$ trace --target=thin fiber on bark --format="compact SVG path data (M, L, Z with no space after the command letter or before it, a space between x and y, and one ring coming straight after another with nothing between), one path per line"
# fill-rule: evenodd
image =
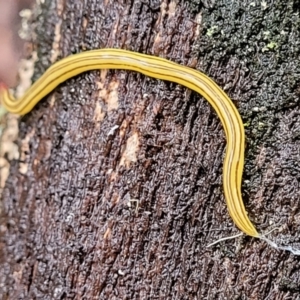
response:
M2 194L0 261L0 299L299 299L300 283L299 258L287 252L277 251L260 240L244 236L207 248L208 243L238 233L227 211L222 188L222 167L226 143L223 129L214 111L204 99L178 85L149 78L135 72L103 70L89 72L68 80L37 105L31 113L19 119L19 159L10 159L10 172ZM276 226L280 227L269 237L279 243L293 244L299 241L300 120L299 99L300 60L299 2L290 0L286 1L184 1L46 0L34 9L32 20L33 35L32 48L38 58L33 79L37 79L54 62L73 53L106 47L121 48L163 57L205 72L229 94L240 112L245 125L247 140L246 162L243 183L243 196L249 216L260 232L265 232Z

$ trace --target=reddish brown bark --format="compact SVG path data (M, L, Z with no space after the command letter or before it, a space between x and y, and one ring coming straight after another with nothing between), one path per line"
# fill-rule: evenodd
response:
M148 78L133 72L108 70L89 72L65 82L45 99L28 115L20 119L20 133L17 142L20 147L20 160L10 160L10 174L4 189L1 223L0 299L299 299L299 267L298 258L286 252L273 250L262 241L246 237L223 242L211 248L205 246L213 241L238 232L228 214L222 190L222 163L225 144L224 132L214 111L205 100L177 85ZM281 225L282 232L274 232L273 239L285 237L287 243L297 242L299 219L298 131L299 123L297 61L286 66L297 50L287 51L283 39L293 33L295 46L300 39L294 24L287 21L292 15L298 21L292 1L283 4L279 2L265 8L258 1L255 5L225 1L196 3L143 1L60 1L45 1L33 22L37 38L34 43L39 59L36 65L35 80L53 62L70 54L101 47L116 47L161 56L206 72L226 90L240 111L246 126L248 146L243 189L243 194L250 217L261 231L268 231L272 222ZM275 35L283 23L286 35ZM269 44L274 40L278 43L275 51ZM272 37L264 37L268 28Z

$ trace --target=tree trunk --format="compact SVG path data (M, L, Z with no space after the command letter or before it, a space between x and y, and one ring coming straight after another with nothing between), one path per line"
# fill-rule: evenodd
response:
M10 171L2 195L0 279L0 299L299 299L300 275L298 258L289 252L275 250L261 240L243 236L206 248L212 241L239 233L228 214L222 187L222 168L226 142L223 128L212 107L198 95L176 84L152 79L134 72L109 70L89 72L68 80L37 105L31 113L19 119L19 160L3 155L10 162ZM74 53L107 47L126 49L162 57L203 71L217 82L231 97L241 114L245 125L247 140L246 160L243 185L243 197L249 216L260 232L267 232L276 225L281 229L267 236L279 243L292 244L299 241L299 162L300 158L299 117L299 11L296 1L267 3L259 1L159 1L45 0L35 11L32 20L35 37L32 48L39 59L35 65L34 81L55 61Z

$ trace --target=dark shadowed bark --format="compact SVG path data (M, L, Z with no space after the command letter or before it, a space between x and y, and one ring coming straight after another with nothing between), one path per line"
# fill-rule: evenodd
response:
M300 283L299 258L287 252L275 250L260 240L244 236L206 248L209 243L239 232L230 218L225 203L222 186L222 167L226 143L223 129L212 107L198 95L178 85L149 78L133 72L108 70L89 72L68 80L37 105L32 112L19 120L19 159L9 159L10 171L2 196L0 260L0 299L299 299ZM45 0L32 16L32 27L35 33L32 47L39 59L35 65L34 81L54 62L71 54L104 47L121 48L163 57L203 71L216 81L232 98L244 121L247 139L246 161L243 184L243 197L249 216L260 232L266 232L277 226L281 228L268 237L281 244L296 244L299 240L300 119L299 100L300 61L299 6L298 1L230 1L157 1Z

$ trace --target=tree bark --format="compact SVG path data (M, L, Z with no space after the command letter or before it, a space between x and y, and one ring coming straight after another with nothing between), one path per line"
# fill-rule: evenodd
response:
M299 299L299 259L288 252L275 250L261 240L243 236L207 248L208 243L238 233L227 211L222 188L222 167L226 143L223 128L211 106L198 95L178 85L149 78L135 72L105 70L89 72L68 80L37 105L31 113L19 119L19 159L4 157L10 162L10 172L2 194L0 278L0 299ZM163 57L203 71L217 82L231 97L241 114L245 125L247 140L246 160L243 185L243 196L250 218L261 233L277 226L281 228L268 237L282 244L293 244L299 241L299 129L299 47L300 40L298 7L296 1L268 3L235 1L155 1L45 0L35 11L32 20L35 36L31 47L37 52L34 81L54 62L71 54L104 47L121 48Z

